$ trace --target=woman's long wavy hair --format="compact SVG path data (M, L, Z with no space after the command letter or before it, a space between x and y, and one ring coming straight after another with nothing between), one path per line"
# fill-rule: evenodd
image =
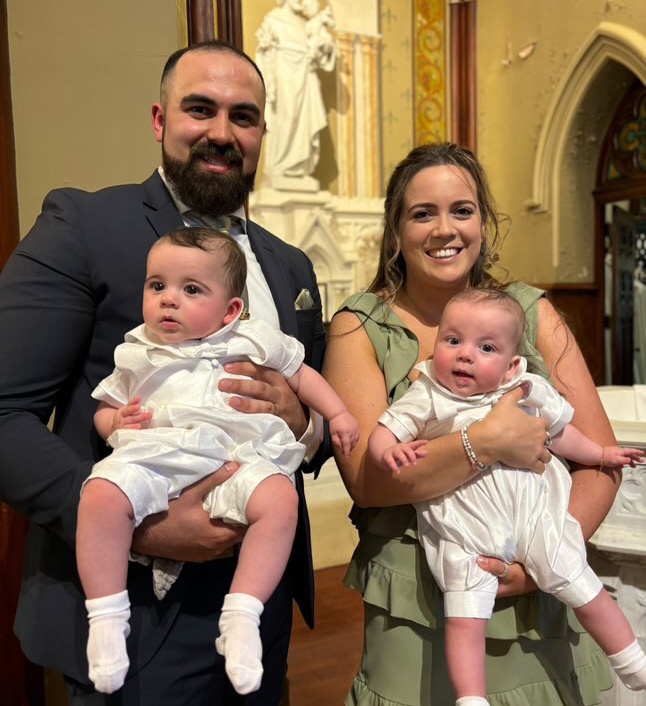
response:
M392 301L405 282L407 265L401 252L401 241L399 230L406 191L413 177L422 170L431 167L449 165L464 169L474 179L484 235L479 256L471 272L470 287L496 286L497 282L489 271L498 258L497 254L501 243L500 225L507 217L498 214L485 171L475 156L469 149L449 143L431 143L414 148L396 167L388 183L385 201L384 230L377 273L368 288L370 292L377 293L387 301Z

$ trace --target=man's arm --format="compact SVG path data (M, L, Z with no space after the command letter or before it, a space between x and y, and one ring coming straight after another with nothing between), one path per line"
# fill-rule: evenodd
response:
M46 426L56 405L62 415L73 386L78 380L92 330L95 307L87 271L83 262L83 236L66 220L64 200L54 195L45 202L44 211L29 235L18 247L0 275L0 323L2 334L0 347L0 497L28 519L54 532L70 544L74 542L77 509L80 487L92 465L50 430Z

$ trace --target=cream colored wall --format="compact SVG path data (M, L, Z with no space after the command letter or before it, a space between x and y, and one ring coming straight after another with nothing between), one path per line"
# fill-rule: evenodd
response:
M589 208L567 210L567 203L562 204L561 235L563 244L554 264L551 213L530 213L523 204L532 197L533 169L540 132L559 82L579 48L583 46L602 21L625 25L646 34L646 11L643 0L543 0L478 0L477 11L478 133L478 152L488 171L499 206L512 217L512 228L503 253L503 263L510 268L513 276L529 282L590 282L592 274L593 207L591 195L587 201ZM608 92L600 91L595 105L586 105L588 125L582 127L578 144L568 145L573 155L566 164L568 179L589 190L593 182L598 150L591 111L602 111L611 101ZM524 60L517 53L533 43L535 48Z
M160 150L152 135L150 123L150 106L157 99L160 73L167 56L179 46L176 0L23 0L7 0L8 25L21 235L28 231L39 212L43 197L50 189L61 186L73 186L92 190L111 184L143 180L158 165Z

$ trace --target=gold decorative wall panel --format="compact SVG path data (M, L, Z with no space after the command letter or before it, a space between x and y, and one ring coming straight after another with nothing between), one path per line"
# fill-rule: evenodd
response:
M447 132L446 125L447 121L446 78L447 71L445 46L446 42L445 13L445 0L415 0L414 23L415 44L414 50L415 100L415 144L421 144L426 142L446 140Z

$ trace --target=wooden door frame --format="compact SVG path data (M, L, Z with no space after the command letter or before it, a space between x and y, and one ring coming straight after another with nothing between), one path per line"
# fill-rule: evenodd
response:
M0 575L4 578L0 587L0 660L2 664L0 671L0 698L7 703L17 706L44 706L43 670L30 663L23 655L18 641L13 632L13 624L21 583L23 558L28 524L26 520L0 501ZM19 224L16 169L8 35L8 17L6 0L0 0L0 102L4 106L0 113L0 271L19 240Z
M8 32L8 20L6 0L0 0L0 102L4 108L0 112L0 271L19 240L19 224L13 116L11 89Z
M626 120L628 114L636 116L635 107L644 95L644 84L636 77L633 84L629 87L617 106L608 126L600 150L596 178L596 187L593 191L595 210L595 258L594 263L595 277L599 290L599 301L597 321L601 330L599 334L602 344L601 348L604 371L606 367L604 306L605 298L605 208L607 204L620 201L630 201L632 213L638 212L637 203L646 196L646 174L638 168L631 157L628 164L619 165L625 158L626 153L621 151L619 144L622 140L616 140L617 131ZM616 159L615 170L616 174L614 178L608 178L609 164Z
M241 49L243 44L242 23L242 13L241 0L186 0L186 10L189 45L212 39L216 37Z

